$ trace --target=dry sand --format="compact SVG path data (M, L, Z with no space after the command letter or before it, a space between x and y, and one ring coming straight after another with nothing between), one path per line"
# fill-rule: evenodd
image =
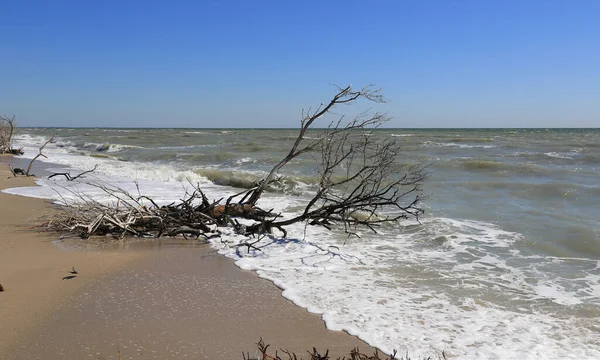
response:
M256 355L256 343L262 336L272 349L287 348L306 357L305 350L315 346L321 349L329 348L334 356L347 355L350 349L357 346L364 350L370 349L364 342L343 332L327 330L319 316L307 312L283 298L280 289L252 272L244 271L206 245L179 241L161 241L135 242L126 246L127 250L103 250L64 251L52 244L56 237L36 233L27 228L51 207L41 200L0 194L0 282L7 291L0 293L0 359L117 359L119 355L124 359L241 359L241 351ZM6 179L9 174L0 163L0 188L33 185L32 179ZM61 280L73 266L79 271L78 277L70 280Z

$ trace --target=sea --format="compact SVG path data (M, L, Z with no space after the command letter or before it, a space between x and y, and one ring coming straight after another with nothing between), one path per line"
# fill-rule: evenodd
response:
M414 358L440 358L442 351L448 359L600 359L600 129L378 129L373 132L374 141L394 139L402 145L401 162L429 164L429 176L423 185L425 214L419 219L382 227L377 234L367 230L358 232L359 237L349 237L341 231L299 224L289 225L287 239L276 233L260 241L260 250L242 251L234 244L245 239L226 230L221 239L212 239L212 245L241 268L251 270L280 287L283 296L311 312L320 314L329 329L346 331L387 353L397 350ZM75 174L98 167L81 180L101 181L137 194L142 193L164 204L181 199L192 185L198 186L214 201L250 187L284 157L295 139L299 129L125 129L103 128L20 128L13 145L25 148L24 158L32 158L44 142L54 136L37 161L45 162L49 171ZM317 161L309 155L292 162L282 170L284 181L263 195L257 205L289 216L298 213L316 189ZM70 183L60 176L37 179L38 187L8 189L8 193L71 202L87 196L100 201L111 201L97 186Z

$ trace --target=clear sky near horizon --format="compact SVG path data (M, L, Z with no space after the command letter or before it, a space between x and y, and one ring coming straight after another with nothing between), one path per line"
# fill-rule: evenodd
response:
M600 1L507 0L383 1L110 1L35 1L22 0L0 2L0 114L16 114L20 126L165 127L298 127L301 110L328 100L335 92L330 84L362 86L373 83L382 89L389 103L376 109L387 111L392 117L389 127L600 127Z

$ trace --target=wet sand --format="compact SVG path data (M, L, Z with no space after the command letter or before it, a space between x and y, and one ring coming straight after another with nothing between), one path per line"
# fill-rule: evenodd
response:
M139 258L141 253L130 252L62 251L51 243L56 237L49 234L40 233L30 227L39 223L40 216L52 211L51 206L43 200L16 196L0 193L0 283L4 289L0 294L0 359L6 359L11 347L21 340L34 335L36 330L62 302L82 289L100 275L119 269ZM13 178L6 164L11 159L3 155L0 159L0 190L11 187L34 185L34 178ZM74 266L83 275L70 280L62 280Z
M255 273L241 270L230 260L218 255L211 247L193 242L152 241L123 244L127 249L98 251L64 251L51 244L52 237L27 231L27 225L39 217L40 211L49 211L49 205L40 200L0 194L0 283L8 290L0 295L0 359L116 359L120 356L125 359L241 359L242 351L257 355L255 343L262 337L274 349L287 348L304 357L308 348L329 348L334 356L347 355L350 349L357 346L365 350L369 349L365 343L343 332L327 330L320 317L296 306L281 296L281 291L271 283L258 277ZM0 163L0 188L32 184L31 179L7 179ZM74 265L79 272L78 278L61 280Z
M71 299L69 303L61 308L39 332L39 338L23 345L19 352L22 359L80 359L91 358L116 359L119 352L124 359L241 359L241 353L247 351L256 356L256 343L261 337L275 349L285 347L303 356L312 345L324 350L329 347L331 354L345 355L355 346L366 349L366 345L345 333L326 330L319 316L309 313L282 298L280 290L268 282L257 277L254 273L240 270L229 260L217 254L207 245L195 247L164 249L126 269L106 276Z

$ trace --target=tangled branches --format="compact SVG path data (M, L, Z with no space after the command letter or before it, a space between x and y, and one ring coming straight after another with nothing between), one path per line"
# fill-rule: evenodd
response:
M23 155L23 149L18 149L12 148L12 138L14 134L15 122L15 117L14 115L10 117L4 116L0 116L0 154L4 154Z
M210 202L203 192L197 186L189 192L178 202L160 206L150 197L139 194L135 196L120 188L104 184L86 183L100 189L114 201L108 204L100 202L89 196L71 191L76 197L78 201L70 202L63 198L63 203L70 205L61 207L60 212L48 223L48 227L54 231L74 233L83 238L87 238L93 235L103 235L112 234L121 238L125 236L146 237L156 238L182 236L187 239L189 235L197 239L201 236L206 240L220 235L218 226L240 226L231 219L237 216L251 218L266 217L272 215L260 209L244 207L233 204L226 206L220 205L216 202ZM73 179L79 178L83 173L74 177L68 176Z
M247 228L250 233L269 231L273 228L280 228L298 222L305 222L330 229L335 224L342 224L347 234L356 235L355 228L361 226L376 232L376 227L384 223L394 222L411 217L418 218L423 212L419 205L422 199L421 186L427 176L425 164L408 165L400 162L401 145L394 139L377 139L374 131L390 119L385 114L379 113L371 114L364 112L347 122L343 115L315 137L307 138L306 134L316 120L331 112L336 106L353 103L361 99L379 103L386 102L379 92L369 87L356 91L349 86L345 88L339 88L338 92L328 104L322 105L314 111L304 114L299 134L288 155L277 164L256 189L249 190L247 203L255 204L271 179L288 163L303 154L310 154L318 163L319 188L300 214L292 218L260 223Z

